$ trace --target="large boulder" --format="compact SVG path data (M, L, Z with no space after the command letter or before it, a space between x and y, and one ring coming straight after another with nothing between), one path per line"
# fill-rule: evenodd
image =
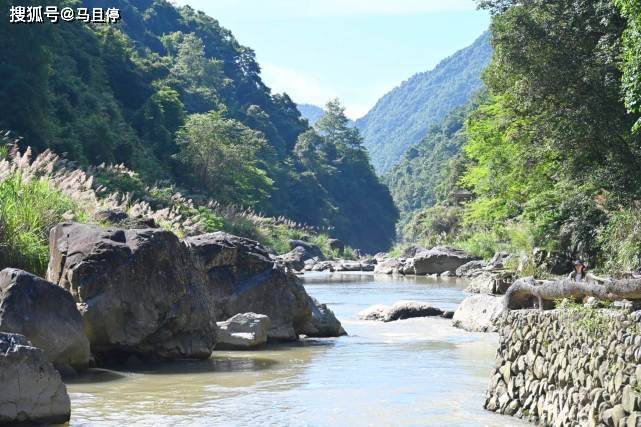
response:
M64 289L27 272L18 269L6 268L0 272L0 331L24 335L33 345L42 349L50 361L60 368L70 366L81 369L88 366L90 358L89 342L84 331L83 320L70 293Z
M296 239L289 240L290 251L298 247L302 247L305 251L305 260L317 257L322 260L323 254L319 246L302 240Z
M481 271L479 274L472 278L466 290L468 292L473 293L496 294L505 294L507 290L513 282L513 278L511 274L507 272L499 272Z
M71 292L83 316L85 331L90 341L92 353L99 359L125 358L132 354L146 358L172 359L183 358L209 358L215 343L215 318L205 287L205 278L193 267L189 251L172 232L158 229L144 229L126 230L73 223L62 223L53 228L50 235L50 260L47 273L47 279Z
M474 260L466 263L462 265L455 270L456 276L461 277L473 277L481 273L483 270L488 265L485 261L481 260Z
M218 327L216 349L223 349L242 350L255 348L265 344L267 342L268 332L271 323L269 317L261 314L251 313L243 313L235 315L229 319L223 322L217 322Z
M453 325L462 329L475 332L493 332L497 331L497 324L498 320L504 311L504 299L501 297L483 294L478 294L465 298L458 307L453 316Z
M217 232L188 238L184 240L191 253L196 267L205 277L210 299L214 305L217 318L227 319L237 314L250 312L267 315L272 322L267 336L273 340L296 340L311 319L312 309L309 298L300 281L295 275L271 260L267 251L259 243L249 239L238 237L222 232Z
M397 259L389 258L385 259L379 260L375 266L374 271L375 274L398 274L403 266L403 262Z
M304 331L306 335L313 337L333 337L342 336L347 334L340 322L326 304L321 303L313 297L310 297L312 308L312 318L310 323Z
M414 274L418 275L435 274L440 274L446 271L454 271L461 266L469 262L478 258L471 255L461 250L445 247L437 247L430 249L417 252L414 257L409 259L402 271L405 274Z
M0 333L0 424L7 425L39 425L62 424L68 422L70 418L70 400L65 386L61 379L60 375L52 365L43 351L35 347L22 335L6 333Z
M419 317L427 317L442 316L444 312L440 309L432 306L426 303L411 301L398 301L390 307L382 305L376 305L368 308L358 313L359 318L363 320L375 320L387 322Z
M305 269L306 263L306 250L302 247L298 246L289 252L282 255L276 256L274 259L279 263L294 271L301 271Z

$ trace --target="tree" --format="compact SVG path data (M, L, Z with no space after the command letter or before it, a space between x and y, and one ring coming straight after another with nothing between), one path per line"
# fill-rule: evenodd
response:
M273 183L264 170L258 167L258 153L267 145L264 137L235 120L223 117L219 112L214 111L204 114L193 114L188 117L185 124L178 132L177 138L180 149L177 158L182 165L188 182L193 186L205 189L210 196L223 203L234 203L252 207L266 199Z

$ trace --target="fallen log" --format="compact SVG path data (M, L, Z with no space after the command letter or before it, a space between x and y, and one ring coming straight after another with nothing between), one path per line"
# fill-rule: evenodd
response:
M603 301L613 301L625 299L641 299L641 279L606 280L601 283L597 282L578 282L568 279L553 281L537 281L531 277L516 280L508 289L505 296L505 307L512 310L532 307L534 302L541 309L551 305L553 301L565 298L571 298L578 300L591 296Z

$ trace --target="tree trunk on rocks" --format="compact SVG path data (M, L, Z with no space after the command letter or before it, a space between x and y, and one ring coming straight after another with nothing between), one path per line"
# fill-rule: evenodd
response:
M641 299L641 279L627 279L606 281L604 284L592 282L577 282L567 279L557 281L539 282L530 277L517 280L508 290L505 297L505 304L507 309L531 308L533 301L539 308L543 308L551 302L558 299L568 298L581 299L587 296L591 296L600 300L613 301L625 299Z

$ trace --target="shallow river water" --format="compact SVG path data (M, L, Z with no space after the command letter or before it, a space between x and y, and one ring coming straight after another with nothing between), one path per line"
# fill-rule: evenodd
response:
M208 361L145 365L139 368L121 368L113 370L95 370L68 384L72 405L72 426L88 425L277 426L498 426L523 425L518 420L489 413L482 409L483 397L493 363L497 338L495 334L468 333L451 326L451 321L439 318L411 319L387 323L357 320L356 313L372 304L391 304L400 300L426 301L439 308L453 310L464 297L464 283L450 280L381 277L368 274L319 274L305 277L305 285L308 292L330 306L350 335L342 338L310 340L291 345L277 345L260 351L244 352L216 351Z

